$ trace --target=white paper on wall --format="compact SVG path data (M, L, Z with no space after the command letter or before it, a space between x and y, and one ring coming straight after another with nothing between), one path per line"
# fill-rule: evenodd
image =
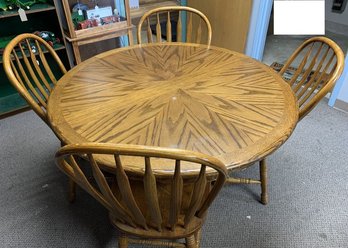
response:
M325 35L325 0L274 0L274 35Z

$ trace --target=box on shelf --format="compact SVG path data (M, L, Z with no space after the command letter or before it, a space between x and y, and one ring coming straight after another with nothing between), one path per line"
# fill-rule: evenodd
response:
M96 1L86 0L79 0L78 3L74 0L62 0L62 6L66 20L66 24L63 28L65 34L65 38L71 46L75 59L74 63L78 64L83 60L98 52L102 51L109 47L113 48L119 44L116 42L111 39L126 35L130 38L127 40L131 43L133 41L132 34L132 26L129 7L129 0L100 0ZM81 46L87 45L94 43L96 48L88 49L80 49ZM120 16L118 13L118 8L124 10ZM99 42L104 42L103 45ZM111 45L104 45L107 43Z

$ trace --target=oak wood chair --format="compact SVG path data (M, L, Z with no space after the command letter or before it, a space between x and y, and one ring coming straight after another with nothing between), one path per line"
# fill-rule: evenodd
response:
M165 23L166 30L164 35L166 36L165 42L171 42L175 41L180 42L197 43L201 43L209 45L211 44L212 32L211 24L206 16L200 11L190 7L182 6L169 6L165 7L161 7L153 9L145 13L140 20L137 29L137 34L138 44L142 44L141 33L143 27L142 26L146 21L146 29L147 39L148 43L153 43L153 33L150 25L155 25L155 30L156 42L162 42L162 36L161 23ZM186 36L182 38L182 28L183 30L182 18L185 13L187 18L186 21ZM176 22L176 40L173 40L172 31L172 23L174 19ZM207 37L207 41L202 41L202 36L203 32L206 32ZM197 32L193 32L193 28L194 26ZM206 26L204 31L203 26Z
M301 120L316 106L323 97L331 91L335 83L342 73L344 66L344 55L340 47L335 42L328 38L324 37L313 37L302 43L292 54L279 72L279 74L291 87L297 99L299 108L299 120ZM232 183L245 183L249 184L254 183L261 184L261 201L264 205L268 203L267 181L267 170L266 159L264 158L259 162L260 172L260 180L244 178L235 178L231 177L227 179L227 182ZM288 74L290 70L292 73Z
M3 64L4 70L10 82L39 117L50 127L50 124L48 120L46 108L48 98L59 78L67 72L66 68L52 47L47 42L37 35L27 33L16 36L6 47L3 54ZM72 202L75 198L75 184L70 180L69 199ZM62 145L65 143L61 140Z
M49 126L46 110L47 102L49 96L55 85L60 77L67 72L66 68L52 47L40 37L33 34L21 34L14 38L5 48L3 56L3 64L5 72L10 81L19 93L27 102L39 117ZM56 75L51 68L53 62L48 60L48 53L53 58L54 62L58 67L59 75Z
M109 212L110 221L121 233L118 241L121 248L128 247L128 243L135 243L177 247L199 247L202 226L204 222L207 210L224 184L227 174L227 170L223 163L213 157L192 151L146 146L99 143L88 143L84 144L68 145L63 147L56 153L57 165L62 171L103 205ZM101 163L97 160L108 155L115 169L113 181L105 177L100 168ZM88 180L85 172L81 169L81 165L75 157L87 156L95 183ZM183 168L187 162L196 164L200 170L187 176L182 173ZM154 164L170 163L171 172L165 176L160 172L156 171ZM140 168L135 174L134 169L129 169L128 164L135 164ZM187 242L178 242L178 239L185 239Z

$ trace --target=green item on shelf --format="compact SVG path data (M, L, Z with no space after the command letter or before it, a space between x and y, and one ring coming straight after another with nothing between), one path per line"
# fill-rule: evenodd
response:
M71 18L72 16L72 19L75 29L77 28L79 22L80 22L85 20L84 15L80 15L78 12L80 11L72 11Z
M42 38L43 39L52 47L56 44L58 44L60 43L60 39L56 37L54 33L49 31L37 31L35 32L34 33L34 34Z
M0 9L5 10L7 10L8 6L8 1L6 0L0 0Z
M47 0L0 0L0 9L6 10L8 9L12 9L14 5L24 9L30 9L31 6L38 3L47 3Z

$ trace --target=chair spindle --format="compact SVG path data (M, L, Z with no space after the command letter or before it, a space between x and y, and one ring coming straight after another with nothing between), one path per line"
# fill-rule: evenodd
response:
M325 61L330 50L329 47L327 47L325 53L321 56L323 56L316 68L315 72L313 74L310 79L301 90L297 93L297 98L300 100L310 87L314 87L312 86L315 85L315 82L321 81L322 77L325 73L325 72L322 68L324 61ZM318 78L318 76L320 72L320 76Z
M126 203L125 204L132 214L133 217L136 223L141 226L145 229L147 230L148 229L145 218L137 205L132 192L128 178L123 168L120 157L119 155L115 155L114 158L115 158L116 166L116 177L118 186L120 190L122 196L122 200Z
M202 19L199 19L199 22L197 30L196 39L196 43L201 43L202 31Z
M193 16L192 12L186 12L187 16L187 27L186 38L186 42L190 43L191 41L192 43L192 24L193 26L192 22Z
M54 85L57 83L57 79L54 75L46 59L46 56L45 56L39 43L36 39L35 42L35 43L38 50L38 53L44 68L49 77L51 81ZM47 84L48 89L50 89L50 93L52 90L51 85ZM66 68L63 68L63 72L65 69Z
M161 227L162 223L162 217L158 200L157 188L156 183L156 179L152 171L151 166L150 159L149 157L145 157L145 166L144 185L144 189L148 208L152 222L155 224L157 230L160 231L163 229Z
M138 43L141 44L142 42L142 27L146 21L147 29L147 37L148 43L154 42L152 39L153 34L152 33L151 26L155 25L156 37L156 42L172 42L174 41L179 42L202 43L203 35L207 35L205 44L211 45L212 30L211 25L207 17L203 13L196 9L190 7L184 6L167 6L150 10L143 15L140 20L137 29L137 33ZM185 22L186 28L186 33L184 37L183 36L182 17L187 17ZM173 20L176 20L176 40L173 40ZM161 20L165 26L166 31L162 33L162 31ZM162 39L162 34L166 36L166 40ZM207 32L203 31L206 27Z
M157 18L156 29L156 34L157 42L161 42L162 37L161 30L161 26L159 13L157 13L156 18Z
M152 36L152 32L150 23L150 19L148 16L147 21L147 35L148 43L152 43L153 41Z
M201 164L201 168L200 173L194 185L193 192L191 198L189 209L186 215L185 214L184 224L185 228L190 223L200 206L204 194L207 181L205 176L206 166Z
M179 11L177 23L176 41L178 42L182 42L182 19L181 21L182 17L182 11Z
M46 101L48 98L47 90L49 92L51 92L51 87L48 82L41 69L39 65L39 61L36 56L32 50L33 49L28 49L29 51L30 56L32 64L34 67L36 72L39 77L38 84L39 82L38 87L45 86L46 88L47 89L43 89L43 91L45 95ZM42 52L40 46L36 40L35 45L37 50L38 48L38 53ZM26 40L28 47L30 46L29 42L30 41ZM43 86L41 83L41 82L44 84ZM41 57L40 60L42 60Z
M168 42L171 42L172 40L172 28L170 15L170 11L168 11L167 13L167 17L166 30L167 28L166 37Z
M35 84L36 88L37 87L40 94L45 102L46 103L48 96L47 92L44 90L35 73L33 69L32 64L37 63L34 59L34 62L31 64L27 57L27 55L24 50L22 45L20 43L19 45L20 49L22 54L24 63L27 69L32 80ZM26 43L28 47L28 49L27 49L29 54L32 53L32 50L29 43L27 39L26 38ZM46 105L45 106L46 108Z
M308 78L314 67L316 63L318 57L320 53L321 49L323 45L323 43L321 43L320 47L309 63L309 66L306 66L305 64L306 69L302 76L302 78L297 82L295 88L294 86L293 91L297 93L302 86L307 83Z
M180 160L176 160L175 163L175 170L172 182L171 189L171 196L170 201L171 201L170 205L171 207L170 209L169 222L168 222L171 229L171 230L175 230L175 226L178 221L179 216L182 203L183 182L183 179L181 175Z
M13 55L15 58L16 63L20 73L30 91L44 108L46 108L46 101L42 97L37 91L31 82L28 75L27 75L26 71L21 62L15 51L13 51ZM22 55L24 53L23 49L21 47L21 45L19 45L21 52L22 50Z

